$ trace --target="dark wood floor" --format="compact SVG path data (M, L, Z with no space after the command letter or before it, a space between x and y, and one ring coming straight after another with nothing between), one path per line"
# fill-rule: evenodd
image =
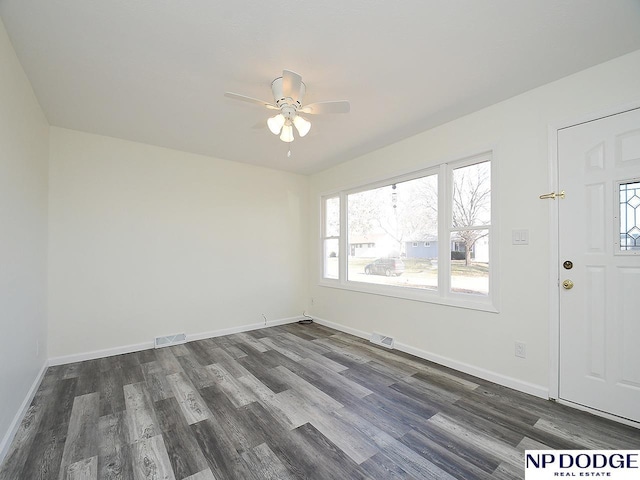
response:
M379 348L363 340L316 324L306 326L294 324L141 352L49 368L0 470L1 480L64 479L187 479L192 480L259 479L429 479L522 478L524 449L639 449L640 431L468 376L396 351Z

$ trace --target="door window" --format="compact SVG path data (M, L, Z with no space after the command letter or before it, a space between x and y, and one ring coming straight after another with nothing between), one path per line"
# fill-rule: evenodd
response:
M618 186L620 211L618 224L620 237L619 246L619 251L626 252L640 253L640 180L636 180L629 182L620 182Z

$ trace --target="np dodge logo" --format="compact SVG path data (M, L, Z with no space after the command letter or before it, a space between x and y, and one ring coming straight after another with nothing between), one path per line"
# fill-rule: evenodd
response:
M526 450L525 455L525 480L534 480L553 479L569 477L576 477L605 478L615 480L640 479L640 450L591 450Z

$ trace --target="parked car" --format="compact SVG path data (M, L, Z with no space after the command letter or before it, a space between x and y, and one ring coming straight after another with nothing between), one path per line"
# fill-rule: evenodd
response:
M366 275L373 274L391 276L401 276L405 269L404 263L398 258L378 258L371 263L365 266L364 270Z

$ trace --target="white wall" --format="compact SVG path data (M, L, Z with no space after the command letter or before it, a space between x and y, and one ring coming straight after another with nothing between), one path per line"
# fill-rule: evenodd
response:
M4 26L0 20L0 462L12 433L12 423L46 359L46 290L47 191L48 124L11 45Z
M307 237L308 177L141 144L51 127L49 203L49 349L51 358L149 342L154 336L182 332L197 334L263 322L262 313L270 320L300 316L308 298Z
M310 310L315 316L364 332L376 331L395 336L397 342L511 379L545 389L548 385L549 365L549 323L550 214L548 202L539 200L538 196L549 191L548 127L550 123L573 119L614 106L640 101L640 50L631 54L542 87L312 176L310 187L310 213L313 220L310 236L311 268L310 294L316 305ZM319 195L343 187L428 166L483 151L495 146L494 167L498 169L499 251L500 313L496 314L354 292L319 286ZM511 246L511 229L530 229L530 246ZM527 342L527 359L514 358L515 340Z
M312 314L353 329L388 333L406 345L526 383L546 387L548 375L549 259L549 205L537 197L549 189L547 125L640 99L640 51L532 91L308 178L273 170L57 128L50 129L0 23L0 270L0 436L6 440L11 424L45 359L150 342L155 335L184 331L189 334L236 328L262 321L263 312L271 320L297 316L313 297ZM480 152L494 146L499 179L500 313L496 314L353 292L319 286L319 197L321 193ZM511 246L511 229L530 229L530 246ZM514 340L526 341L528 359L516 359L513 354Z

